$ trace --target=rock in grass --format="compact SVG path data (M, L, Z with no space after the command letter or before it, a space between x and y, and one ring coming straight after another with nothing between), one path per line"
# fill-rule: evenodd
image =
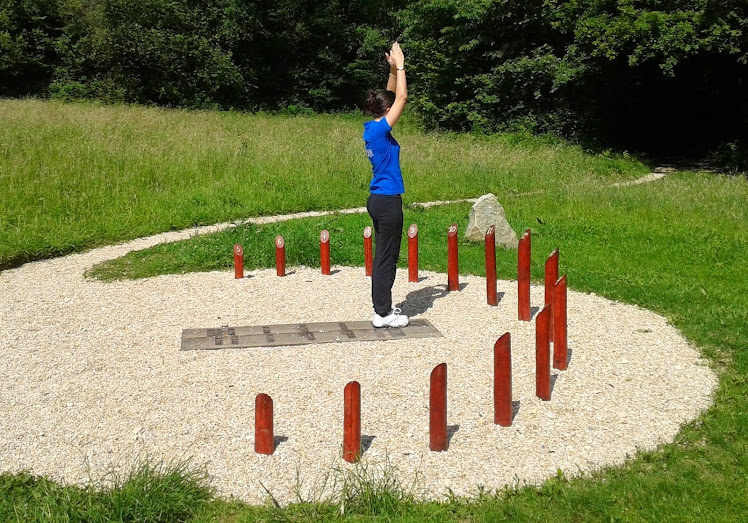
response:
M470 241L484 241L486 232L491 225L495 225L495 231L496 245L500 245L506 248L512 248L516 249L518 246L518 237L506 219L503 207L494 194L487 194L480 197L470 210L469 221L464 237Z

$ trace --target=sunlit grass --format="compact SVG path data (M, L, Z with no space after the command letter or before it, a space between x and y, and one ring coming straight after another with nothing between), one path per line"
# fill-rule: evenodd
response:
M371 169L362 148L362 115L275 116L264 114L201 112L123 106L71 105L37 100L0 100L0 192L4 201L0 211L0 269L28 261L174 229L269 214L309 210L327 210L364 205ZM646 173L647 167L631 158L613 155L587 156L580 148L552 140L513 135L489 137L424 134L407 120L394 131L403 148L403 166L408 202L475 197L490 192L500 195L543 188L553 190L576 184L627 179Z

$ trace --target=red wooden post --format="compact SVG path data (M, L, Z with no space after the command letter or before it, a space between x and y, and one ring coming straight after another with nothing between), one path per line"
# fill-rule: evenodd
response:
M452 291L459 290L458 245L458 240L457 236L458 228L457 224L452 224L448 230L448 291Z
M261 454L271 455L274 451L273 411L273 402L270 396L266 394L257 394L255 402L255 452Z
M512 422L512 375L511 352L511 336L508 331L498 339L494 347L494 423L503 426L511 426Z
M416 224L412 224L408 230L408 268L409 282L418 282L419 277L418 274L418 229Z
M568 361L567 350L567 279L565 275L557 280L554 291L553 303L554 311L554 340L553 367L560 370L566 370Z
M434 368L430 376L430 393L429 397L430 413L430 450L435 451L446 451L448 446L447 427L447 368L446 363L442 363Z
M277 236L275 240L276 260L276 266L277 276L282 277L286 275L285 270L286 259L285 258L285 242L283 236Z
M547 401L551 399L550 380L550 356L549 329L550 307L546 305L536 318L536 395L542 400Z
M343 446L343 458L347 461L352 463L359 460L361 452L361 405L360 384L354 381L349 383L345 386L344 393L344 423Z
M239 244L235 244L233 250L234 255L235 275L235 279L240 279L244 277L244 252L242 246Z
M531 232L528 228L519 241L518 252L518 319L521 321L531 321L530 291L530 271L531 249Z
M366 276L372 276L373 263L373 259L372 234L372 228L369 226L365 227L363 232L364 244L365 272Z
M554 317L554 310L552 304L555 284L558 278L559 262L559 251L557 247L549 256L545 263L545 276L544 280L545 286L545 297L544 302L546 306L550 305L549 326L549 340L554 341L553 331Z
M495 227L491 224L485 236L485 256L486 268L487 290L487 304L493 306L498 306L497 286L496 265L495 234Z
M323 230L320 234L320 245L321 267L321 273L325 275L330 275L330 254L329 237L329 233L327 230Z

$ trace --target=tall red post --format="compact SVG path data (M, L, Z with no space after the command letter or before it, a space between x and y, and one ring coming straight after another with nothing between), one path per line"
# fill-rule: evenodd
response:
M453 224L449 227L447 236L448 238L448 291L452 291L459 290L459 285L458 236L457 238L458 228L457 224Z
M270 396L266 394L257 394L255 402L255 453L270 455L274 452L273 408L273 402Z
M355 381L348 383L344 389L344 422L343 445L343 458L350 463L356 462L360 458L361 450L361 403L360 384Z
M373 264L373 257L372 234L372 228L369 226L365 227L363 232L364 244L364 248L365 274L370 277L372 276Z
M412 224L408 230L408 282L418 282L419 277L418 274L418 229L416 224Z
M518 319L521 321L531 321L530 291L530 271L531 249L531 230L527 229L519 241L518 252Z
M325 275L330 275L330 256L329 233L326 229L320 232L320 245L321 267L321 273Z
M286 274L285 271L286 260L285 255L285 241L283 237L279 235L275 240L276 267L277 276L283 277Z
M549 256L545 263L545 274L544 278L545 290L545 297L544 302L546 306L550 305L549 326L549 340L554 341L553 331L554 315L554 310L552 304L555 284L558 278L559 264L559 250L557 247Z
M494 423L503 426L511 426L512 422L512 375L511 352L511 336L508 331L498 339L494 346Z
M554 290L553 304L554 310L554 335L553 368L561 370L566 370L568 365L567 346L567 277L565 275L557 280Z
M485 254L486 270L487 292L487 301L488 305L495 306L499 305L498 304L496 266L495 231L495 227L491 225L485 235Z
M546 306L536 317L536 395L542 400L547 401L551 399L550 380L550 354L549 331L550 306Z
M243 247L239 244L235 244L233 250L234 257L235 275L235 279L240 279L244 277L244 254Z
M447 425L447 368L446 363L442 363L434 368L430 376L430 392L429 396L430 416L429 432L430 434L430 450L435 451L446 451L448 446Z

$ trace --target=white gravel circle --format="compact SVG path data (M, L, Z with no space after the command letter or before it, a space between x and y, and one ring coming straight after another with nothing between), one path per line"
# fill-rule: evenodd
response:
M662 317L646 310L570 290L568 300L570 362L568 371L558 373L549 403L535 398L534 322L517 322L516 282L499 281L500 305L486 305L484 278L461 276L462 292L445 293L446 275L427 272L418 284L407 283L407 274L399 271L393 294L405 313L429 319L446 337L438 339L325 344L294 347L179 352L182 328L369 319L371 313L369 280L360 268L335 267L333 276L321 276L318 269L290 268L288 277L276 278L274 270L253 271L248 279L233 280L233 271L202 273L105 284L83 278L84 271L95 264L153 244L188 237L190 232L165 234L51 260L36 262L0 274L0 471L28 470L68 483L86 483L112 466L126 468L138 455L167 460L188 456L206 465L220 494L258 503L268 501L267 488L281 504L331 492L331 478L351 467L341 459L343 387L354 379L362 385L362 434L373 438L363 460L373 469L386 463L398 477L426 498L442 498L449 488L457 495L474 495L480 486L492 490L508 484L541 482L560 469L569 475L622 462L637 452L672 440L681 425L709 407L718 379L693 346ZM492 424L492 350L494 341L507 330L512 336L513 398L520 406L511 428ZM447 452L435 453L428 450L428 387L430 370L442 361L448 364L448 422L455 430ZM271 395L275 405L275 435L285 438L271 457L253 453L254 397L261 392ZM532 305L542 304L543 288L532 286Z

